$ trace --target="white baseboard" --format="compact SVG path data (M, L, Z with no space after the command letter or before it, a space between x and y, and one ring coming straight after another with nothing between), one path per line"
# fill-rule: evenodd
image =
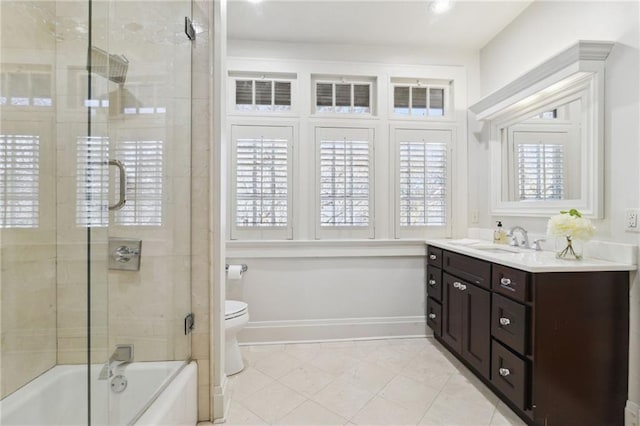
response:
M625 426L640 426L640 405L629 400L627 400L625 411Z
M222 384L219 386L214 386L213 405L213 423L217 424L225 422L228 414L228 410L230 403L231 399L228 398L227 389L228 380L225 375L222 380Z
M424 316L407 316L405 317L358 318L323 319L319 320L279 321L269 321L249 322L245 328L238 335L239 342L247 344L260 343L274 343L355 339L367 339L401 337L424 337L432 334L431 329L427 327Z

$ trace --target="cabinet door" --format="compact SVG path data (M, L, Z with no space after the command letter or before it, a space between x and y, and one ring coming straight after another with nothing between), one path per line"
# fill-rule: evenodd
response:
M462 284L462 280L445 273L443 275L443 283L442 288L443 292L442 335L443 340L453 349L457 352L461 354L462 346L462 328L463 324L462 317L462 304L463 292L459 289Z
M463 284L460 293L462 293L462 303L463 323L462 328L463 336L461 354L477 371L485 377L489 378L490 367L491 363L490 354L490 318L491 314L490 305L490 292L471 284Z

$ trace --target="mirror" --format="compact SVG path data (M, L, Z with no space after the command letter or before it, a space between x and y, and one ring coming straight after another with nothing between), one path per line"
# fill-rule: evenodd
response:
M484 137L488 138L490 150L490 180L491 214L498 216L551 216L562 210L577 209L590 218L603 218L603 138L604 62L614 43L581 41L470 107L478 120L485 120Z
M502 149L503 168L506 172L501 187L503 200L528 202L548 200L576 200L580 198L581 190L581 134L582 100L578 98L558 106L552 106L513 124L499 129Z

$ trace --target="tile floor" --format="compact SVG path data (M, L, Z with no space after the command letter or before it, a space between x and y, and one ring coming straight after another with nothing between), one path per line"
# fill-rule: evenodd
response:
M431 338L421 338L325 343L245 346L241 348L246 367L244 371L228 379L231 399L227 425L444 425L448 426L469 425L525 425L522 421L462 365Z

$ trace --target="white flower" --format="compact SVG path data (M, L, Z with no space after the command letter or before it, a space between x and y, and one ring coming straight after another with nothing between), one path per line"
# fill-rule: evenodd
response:
M596 229L588 218L587 219L573 215L567 214L560 214L551 217L548 222L547 227L547 235L565 237L569 236L574 239L586 241L590 239L594 236Z

